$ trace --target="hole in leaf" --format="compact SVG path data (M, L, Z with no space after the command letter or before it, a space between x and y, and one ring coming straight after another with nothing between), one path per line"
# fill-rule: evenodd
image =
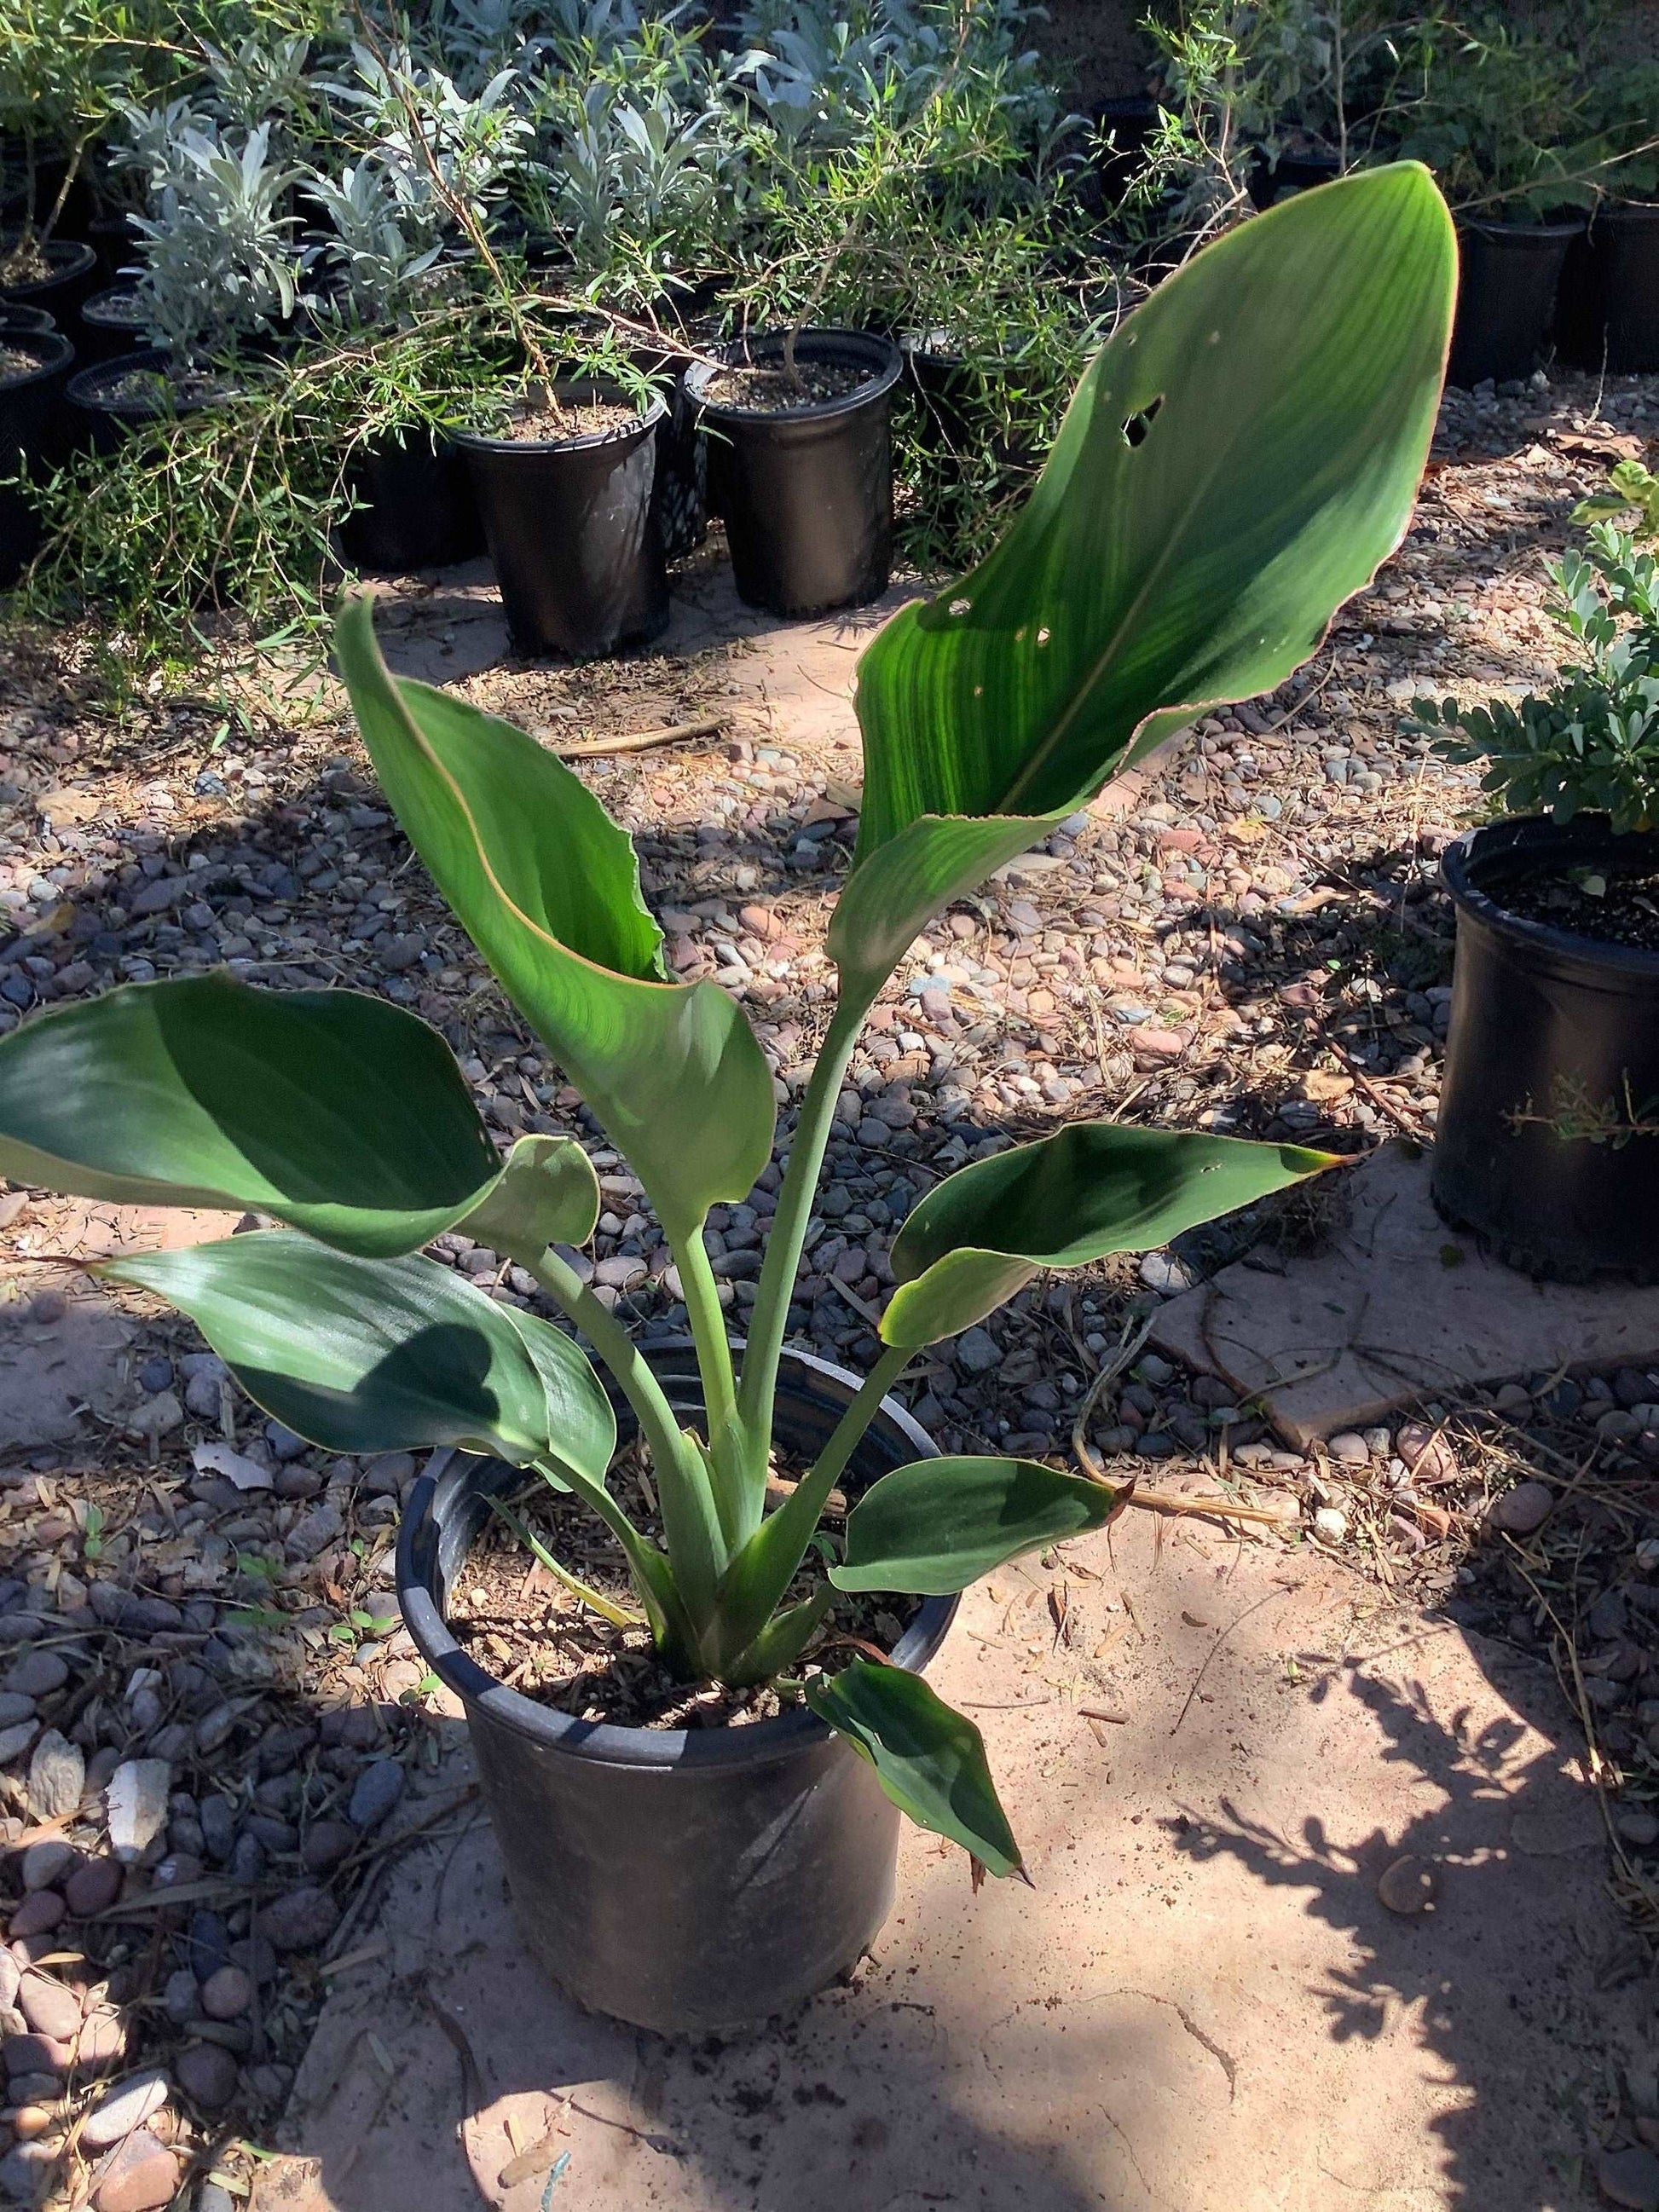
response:
M963 617L969 613L971 608L971 601L965 598L959 597L951 601L949 611L953 617Z
M1052 634L1049 629L1045 626L1038 629L1036 642L1039 647L1045 647L1049 641Z
M1125 442L1132 448L1139 447L1146 440L1152 423L1162 408L1164 398L1160 394L1154 397L1142 410L1128 417L1122 425L1122 434Z

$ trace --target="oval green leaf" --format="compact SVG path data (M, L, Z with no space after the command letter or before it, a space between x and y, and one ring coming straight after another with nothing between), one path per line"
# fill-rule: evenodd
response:
M592 1235L599 1211L600 1194L596 1173L584 1149L573 1139L535 1134L515 1141L499 1178L482 1202L458 1224L466 1235L528 1267L534 1266L551 1243L580 1246Z
M418 1018L367 994L346 990L274 993L215 975L118 988L100 998L37 1017L0 1042L0 1171L16 1181L116 1203L243 1208L275 1215L343 1251L381 1257L417 1249L471 1210L498 1176L501 1165L447 1045Z
M594 1484L602 1484L616 1443L612 1407L585 1354L568 1337L532 1316L492 1299L457 1273L416 1255L374 1263L330 1250L296 1233L274 1231L103 1264L98 1273L149 1290L191 1316L256 1403L314 1444L347 1454L452 1444L523 1464L548 1456Z
M959 1844L995 1875L1021 1873L1020 1852L996 1794L980 1731L969 1720L945 1704L921 1677L893 1666L858 1660L833 1677L815 1679L805 1691L807 1705L872 1765L884 1792L918 1825Z
M640 1176L665 1229L677 1239L692 1237L713 1202L744 1199L770 1157L775 1109L771 1074L744 1014L715 984L672 985L659 980L660 933L641 901L633 844L572 771L525 732L435 688L389 676L374 639L370 602L361 595L345 600L337 623L337 655L385 793L435 883L497 977Z
M959 1333L1007 1300L1037 1269L1077 1267L1116 1252L1156 1249L1181 1233L1340 1164L1336 1158L1300 1147L1097 1121L1074 1124L1037 1143L1009 1150L957 1171L931 1191L912 1212L894 1242L890 1261L898 1285L882 1318L881 1335L890 1345L919 1346Z
M1454 226L1427 170L1399 163L1300 195L1220 239L1159 288L1121 326L1085 376L1033 495L990 558L963 582L896 617L862 657L856 702L866 747L858 866L921 817L1054 816L1085 802L1133 745L1149 746L1203 708L1272 690L1314 652L1334 610L1366 583L1403 536L1435 423L1457 277Z
M942 1596L959 1592L1011 1559L1104 1525L1119 1508L1120 1491L1028 1460L970 1456L916 1462L879 1479L856 1504L847 1520L845 1561L830 1571L830 1580L841 1589Z

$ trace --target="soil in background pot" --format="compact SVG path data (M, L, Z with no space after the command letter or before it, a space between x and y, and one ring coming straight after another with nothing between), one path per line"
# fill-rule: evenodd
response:
M1535 224L1470 222L1459 224L1460 277L1448 380L1466 390L1490 379L1498 383L1526 379L1547 360L1553 346L1559 285L1568 250L1584 228L1582 220Z
M484 548L483 531L465 457L450 437L411 425L368 444L354 458L347 477L354 495L362 503L343 517L339 526L342 548L355 567L371 572L404 575L469 560Z
M890 410L894 389L903 372L903 356L890 341L866 333L806 330L794 349L799 385L787 372L781 333L723 348L719 363L694 363L685 380L719 458L714 473L739 595L748 604L782 616L804 616L875 599L885 588L890 574L893 509Z
M70 380L66 392L74 440L100 453L116 451L125 436L150 422L188 413L231 396L223 378L209 372L175 373L167 354L154 349L143 349L80 370Z
M660 397L642 414L620 388L600 382L570 382L524 404L498 429L458 432L455 443L464 452L515 648L520 653L596 659L648 641L666 628L670 609L655 485L658 428L667 410Z
M1457 943L1445 1075L1436 1129L1431 1185L1437 1206L1455 1224L1477 1231L1507 1263L1553 1280L1659 1279L1659 960L1658 836L1614 836L1604 817L1583 816L1564 826L1540 818L1504 821L1454 841L1442 865L1457 912Z
M54 238L43 246L27 244L16 230L0 234L0 298L49 310L62 328L72 328L77 310L97 283L98 265L94 248L83 242Z
M74 356L69 340L52 332L8 331L0 328L0 479L52 465L61 458L64 443L62 391ZM9 589L40 547L40 523L21 488L0 484L0 590Z
M143 348L138 296L133 283L128 283L108 286L88 295L79 308L77 343L84 362L89 366Z

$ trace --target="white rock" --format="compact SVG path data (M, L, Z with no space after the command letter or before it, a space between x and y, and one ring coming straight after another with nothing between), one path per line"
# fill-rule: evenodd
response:
M152 2069L131 2079L106 2095L87 2115L82 2124L80 2140L83 2146L95 2149L107 2149L153 2117L167 2102L169 2087L167 2076L159 2069Z
M125 1863L135 1863L167 1824L172 1768L165 1759L140 1759L125 1762L116 1769L108 1784L106 1796L107 1819L112 1848L117 1858Z
M245 1492L270 1491L275 1481L271 1470L218 1440L209 1440L197 1445L191 1456L197 1473L222 1474L239 1490Z
M1346 1537L1348 1528L1348 1517L1343 1510L1334 1506L1318 1509L1314 1516L1314 1528L1317 1536L1328 1542L1340 1543Z

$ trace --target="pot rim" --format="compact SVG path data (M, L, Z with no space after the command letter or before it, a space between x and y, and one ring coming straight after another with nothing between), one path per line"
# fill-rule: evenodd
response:
M138 297L137 283L122 278L90 294L82 303L78 312L82 321L109 328L138 328L137 322L110 314L109 310L114 301L131 301L137 307Z
M217 386L197 398L177 401L173 406L159 406L116 399L100 389L125 375L145 369L163 373L170 356L161 348L145 347L86 365L70 378L65 393L70 403L90 410L140 422L161 421L235 396L233 386Z
M1522 240L1553 242L1577 237L1588 228L1589 216L1533 222L1508 221L1498 216L1480 217L1459 216L1455 218L1457 229L1498 240Z
M396 1555L397 1591L405 1625L428 1666L465 1705L481 1706L489 1717L549 1749L604 1765L659 1769L725 1767L784 1759L832 1735L828 1725L805 1705L738 1728L657 1730L611 1723L587 1723L537 1703L508 1687L463 1651L416 1565L415 1534L429 1517L437 1481L455 1460L472 1457L445 1447L435 1452L415 1485L400 1521ZM954 1596L923 1598L921 1609L891 1653L892 1662L919 1674L939 1650L961 1601ZM887 1397L875 1418L891 1421L919 1457L939 1457L939 1448L902 1406ZM860 1378L817 1357L786 1347L780 1383L790 1365L799 1366L854 1392ZM646 1347L647 1353L695 1352L688 1339Z
M51 263L56 258L58 264L45 276L9 283L0 292L0 299L13 299L22 304L31 294L46 291L77 278L96 264L96 249L83 240L51 238L38 248ZM0 234L0 252L22 240L21 227L12 227Z
M0 394L21 391L45 379L62 373L74 360L75 349L72 342L59 331L25 331L9 334L0 329L0 346L31 354L44 351L48 355L27 374L9 374L0 371Z
M904 355L892 341L876 333L815 326L801 330L796 349L811 349L810 357L870 358L870 374L850 392L834 398L783 409L760 409L708 398L705 387L721 368L769 367L761 349L774 349L781 355L785 332L752 333L715 349L711 358L692 363L684 374L685 391L704 416L714 421L748 425L792 424L827 421L861 409L891 391L904 373Z
M654 428L667 413L667 401L660 392L654 394L652 404L632 422L606 430L556 439L526 439L499 436L482 430L459 426L450 434L455 445L493 453L522 453L532 454L585 451L635 439ZM614 392L620 401L626 397L621 386L600 379L555 379L552 390L560 394L586 392L608 397Z
M1659 951L1602 943L1551 924L1515 914L1478 882L1475 872L1484 862L1510 851L1534 860L1539 867L1559 866L1577 848L1589 854L1607 851L1628 838L1649 840L1659 867L1659 832L1629 832L1615 836L1607 817L1586 813L1563 825L1543 815L1506 817L1463 833L1445 848L1441 859L1442 880L1459 911L1517 947L1558 961L1567 960L1634 981L1659 984Z

